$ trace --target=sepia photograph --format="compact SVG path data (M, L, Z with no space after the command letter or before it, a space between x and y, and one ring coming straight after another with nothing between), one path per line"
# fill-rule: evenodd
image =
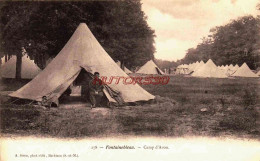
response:
M140 160L217 161L260 161L260 12L260 0L85 0L9 1L0 1L0 161L92 161Z

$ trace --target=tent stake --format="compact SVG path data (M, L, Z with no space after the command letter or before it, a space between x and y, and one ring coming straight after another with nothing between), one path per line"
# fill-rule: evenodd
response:
M19 101L19 98L10 103L11 104L17 101L18 99Z

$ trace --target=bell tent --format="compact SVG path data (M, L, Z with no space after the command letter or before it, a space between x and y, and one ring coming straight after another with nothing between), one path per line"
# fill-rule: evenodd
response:
M260 76L260 71L259 72L258 70L257 75Z
M217 67L211 59L209 59L206 64L205 64L201 66L195 71L194 72L193 74L192 72L192 76L199 77L208 77L221 78L225 78L227 77L223 71L217 68Z
M107 53L99 43L94 36L85 23L81 23L67 43L54 59L48 64L46 68L31 81L24 86L18 90L8 95L14 97L38 101L42 101L42 97L46 95L48 102L57 102L58 98L60 97L79 75L81 71L87 72L93 74L95 72L99 72L101 76L109 78L114 77L129 77L113 60ZM111 91L118 93L125 103L129 102L146 101L156 98L137 84L125 84L120 80L118 84L112 83L105 86L108 88L104 88L104 93L107 98L109 102L117 102L115 98L111 95Z
M231 76L238 77L258 77L258 75L252 72L249 67L248 67L246 63L242 63L244 64L236 70L236 72Z
M21 75L21 78L24 79L32 79L37 75L38 75L41 70L34 62L35 61L31 60L27 54L24 54L22 57ZM2 79L3 78L15 78L16 76L16 59L17 61L16 55L14 55L5 63L0 67L0 71Z
M147 74L158 74L162 75L164 74L163 71L161 71L157 65L152 61L154 60L151 60L149 61L140 68L136 73Z

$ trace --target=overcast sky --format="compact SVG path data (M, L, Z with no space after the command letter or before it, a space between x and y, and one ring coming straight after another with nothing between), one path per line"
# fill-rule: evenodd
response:
M155 40L156 51L155 56L158 59L169 60L173 60L175 61L184 57L186 52L188 48L195 47L200 42L202 37L208 35L210 28L228 23L231 19L235 19L242 16L251 14L255 16L260 13L256 10L256 6L259 0L142 0L142 8L148 18L148 23L151 28L155 30L156 37Z

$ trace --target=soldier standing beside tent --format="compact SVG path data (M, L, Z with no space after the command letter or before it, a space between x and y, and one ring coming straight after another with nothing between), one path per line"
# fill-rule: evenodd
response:
M99 73L97 72L94 73L94 77L89 83L90 97L91 105L92 103L91 107L95 107L100 105L100 102L104 94L103 95L103 90L104 86L102 85L102 81L103 80L99 79Z

